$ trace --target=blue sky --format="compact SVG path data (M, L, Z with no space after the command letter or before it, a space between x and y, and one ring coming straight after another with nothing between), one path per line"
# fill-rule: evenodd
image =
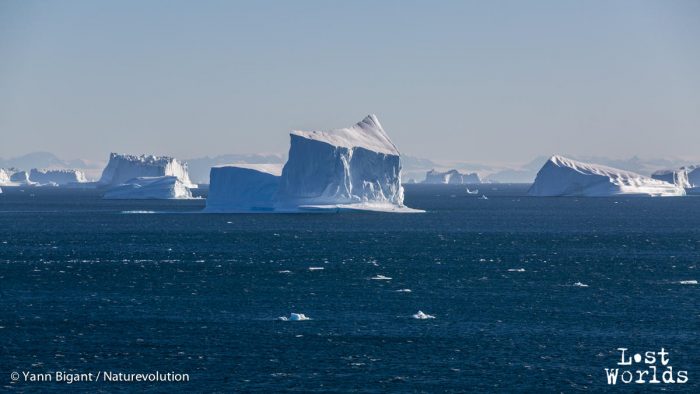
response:
M700 158L700 2L696 1L264 1L246 2L220 1L0 1L0 156L7 157L44 149L67 158L103 159L110 151L167 154L186 157L227 153L286 152L289 130L343 127L375 112L400 150L413 156L479 162L519 162L558 152L585 155Z

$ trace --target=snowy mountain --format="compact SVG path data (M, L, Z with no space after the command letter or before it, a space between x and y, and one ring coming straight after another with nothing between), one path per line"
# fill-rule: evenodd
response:
M685 195L685 191L682 187L635 173L601 165L581 162L573 160L560 156L552 156L539 171L534 183L528 193L533 196L602 196L625 195L670 196L680 196Z
M98 183L102 185L115 186L123 184L134 178L152 177L173 176L177 178L182 184L189 188L196 188L197 186L190 181L187 164L172 157L164 156L142 155L139 156L111 153L108 164L104 169L101 177Z
M112 187L106 191L103 197L105 199L185 199L192 198L190 188L181 181L177 176L167 176L147 177L141 177L133 178L121 184Z
M476 184L481 183L481 179L477 173L461 173L454 169L444 172L437 171L433 169L426 173L425 179L423 183L430 184Z

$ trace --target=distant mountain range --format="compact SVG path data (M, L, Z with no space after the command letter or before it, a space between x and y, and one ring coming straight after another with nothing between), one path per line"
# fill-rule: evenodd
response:
M521 165L486 164L456 161L444 161L407 155L402 155L403 178L406 182L412 179L419 183L425 179L426 172L433 169L443 171L454 169L463 172L476 172L484 179L491 182L506 183L531 183L542 165L548 160L550 156L541 156ZM20 156L7 159L0 158L0 168L15 168L23 170L34 168L61 169L79 169L86 173L89 178L95 180L99 178L108 158L103 161L91 161L79 159L64 160L49 152L33 152ZM208 183L210 168L217 165L246 163L253 164L283 164L286 160L286 156L281 154L227 154L210 157L208 156L186 159L191 180L196 183ZM568 155L564 153L568 157L581 161L601 164L645 175L649 175L657 170L675 168L686 165L699 164L695 162L674 158L669 159L659 158L644 159L635 156L627 159L612 159L605 157Z

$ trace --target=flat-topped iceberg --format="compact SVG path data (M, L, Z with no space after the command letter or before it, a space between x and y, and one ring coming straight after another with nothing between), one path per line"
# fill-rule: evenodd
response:
M685 190L677 185L648 177L635 173L601 165L581 162L556 155L551 157L539 171L534 182L529 191L531 196L588 196L593 197L604 196L627 195L654 196L685 196Z
M231 165L212 167L210 171L210 186L206 202L205 212L270 211L274 210L281 169L281 165L271 164L235 164Z
M426 177L423 183L430 184L476 184L481 183L481 179L477 173L461 173L457 170L454 169L444 172L437 171L433 169L426 173Z
M184 199L193 198L190 189L177 176L160 176L158 177L137 177L109 189L104 194L104 199Z
M188 174L187 164L172 157L164 156L142 155L130 155L111 153L108 164L103 171L102 175L98 183L105 186L117 186L125 183L135 178L148 177L174 176L184 185L189 188L195 188L198 186L192 183Z
M421 212L403 206L404 191L401 182L401 164L399 151L391 141L374 115L370 115L352 127L327 131L294 131L290 133L291 142L288 160L280 174L259 167L234 165L212 168L210 175L210 191L205 212L265 211L284 212L362 210L389 212Z
M29 177L30 180L41 185L47 184L60 185L58 186L89 182L83 172L79 170L67 169L37 169L35 168L30 170Z

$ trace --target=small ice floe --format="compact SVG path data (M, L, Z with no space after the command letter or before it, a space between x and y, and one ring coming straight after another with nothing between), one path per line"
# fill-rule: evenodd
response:
M422 320L427 319L435 319L435 316L427 314L419 310L416 314L412 315L413 318L416 319Z
M281 270L279 271L278 272L278 273L283 274L289 274L292 272L289 270Z
M512 272L525 272L525 269L523 268L510 268L512 269L508 269L507 271Z
M479 198L483 200L488 200L488 197L486 195L483 195Z
M576 282L572 285L575 287L589 287L589 285L587 284L585 284L579 281L580 282Z
M290 316L288 317L283 316L278 318L279 320L284 321L302 321L311 320L310 318L303 314L299 313L290 313Z
M405 288L404 289L400 289L396 290L396 292L409 293L413 292L412 291L411 289Z
M390 280L393 278L385 276L380 274L377 275L371 278L373 280Z
M688 285L697 285L698 283L698 281L696 280L683 280L679 281L679 284Z
M308 270L312 271L323 270L326 268L322 267L309 267Z

